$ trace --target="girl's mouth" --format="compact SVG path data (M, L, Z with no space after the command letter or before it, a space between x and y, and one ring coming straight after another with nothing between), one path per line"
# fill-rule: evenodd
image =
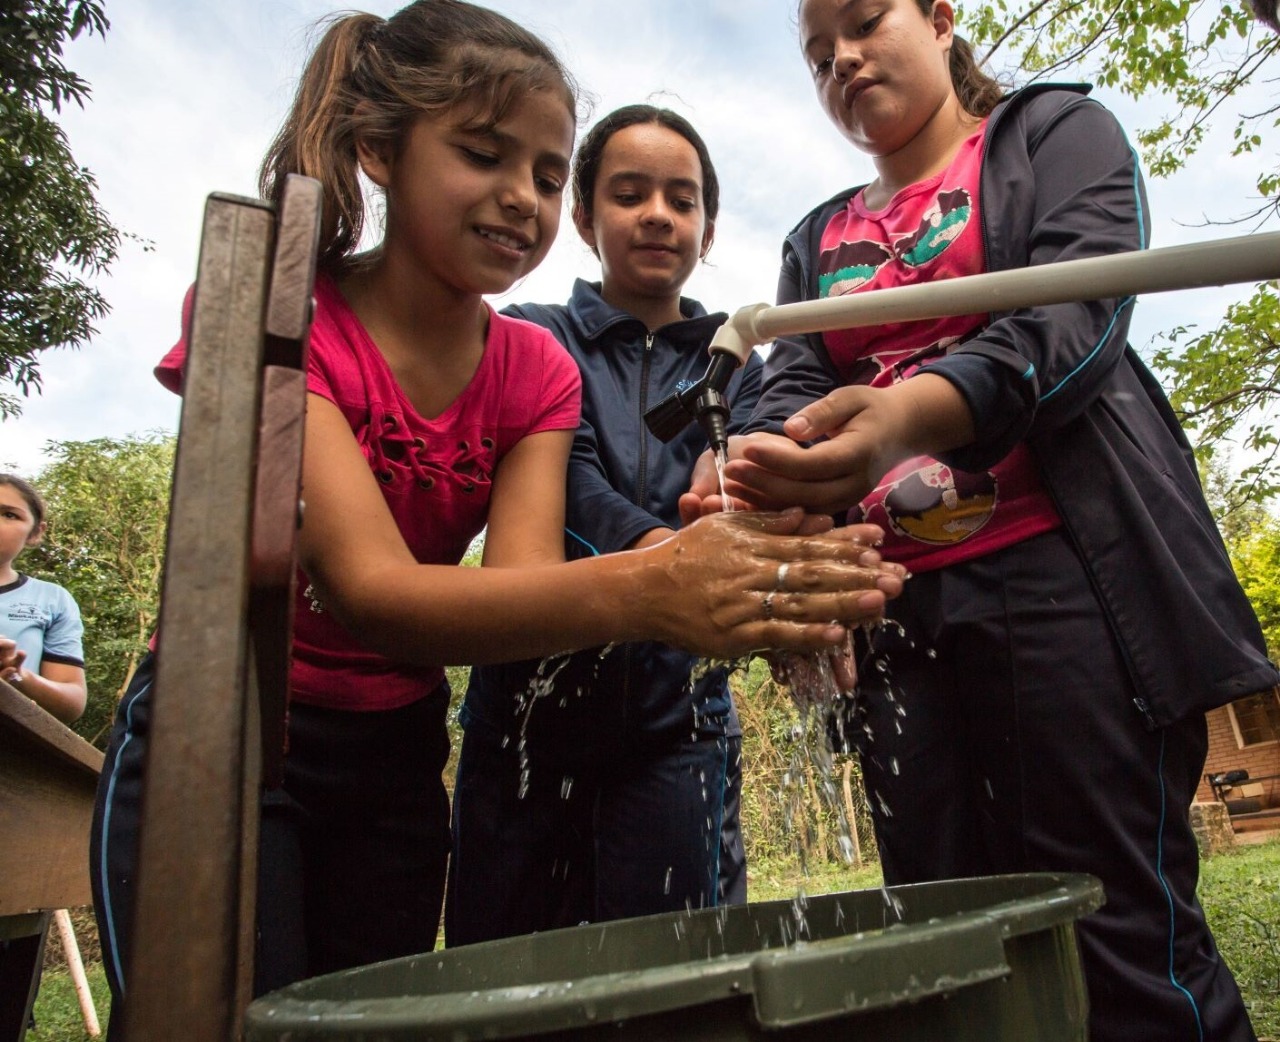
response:
M523 236L518 236L514 233L481 227L477 227L476 231L484 238L504 248L521 253L527 252L533 246L532 242Z

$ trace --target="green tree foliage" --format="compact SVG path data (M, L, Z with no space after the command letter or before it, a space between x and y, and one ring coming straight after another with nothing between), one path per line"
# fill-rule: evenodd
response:
M1259 618L1270 654L1274 658L1280 654L1280 521L1272 516L1268 516L1259 523L1251 526L1246 533L1229 544L1229 549L1236 572Z
M1228 510L1248 501L1264 502L1280 490L1280 443L1273 425L1275 406L1280 397L1280 283L1260 285L1248 301L1230 307L1221 326L1204 333L1182 326L1161 335L1154 358L1155 367L1167 375L1172 403L1198 443L1197 452L1203 465L1223 461L1224 451L1234 440L1244 451L1248 463L1225 491L1223 504Z
M54 442L47 449L52 460L35 479L48 504L49 533L41 546L27 552L22 559L24 569L65 586L77 600L84 618L88 708L75 728L83 737L100 744L156 621L175 440L164 434L145 437Z
M1202 143L1212 121L1233 96L1250 84L1268 82L1280 53L1280 36L1252 19L1252 12L1242 3L1213 3L1206 0L994 0L965 9L963 28L978 52L995 66L1044 80L1083 73L1095 82L1136 97L1166 96L1170 102L1170 113L1138 134L1151 175L1162 178L1181 168ZM1255 112L1235 114L1234 154L1252 153L1264 148L1263 133L1280 122L1279 103ZM1257 180L1258 194L1274 208L1280 176L1273 162L1265 162Z
M109 310L103 296L86 280L108 267L117 255L120 235L95 199L96 182L88 170L76 164L64 134L53 118L69 101L83 106L90 86L62 63L63 43L84 33L104 35L109 25L100 0L9 0L0 6L0 386L11 385L25 396L40 389L37 353L55 346L81 347L95 331L94 324ZM0 419L20 412L19 398L0 389Z

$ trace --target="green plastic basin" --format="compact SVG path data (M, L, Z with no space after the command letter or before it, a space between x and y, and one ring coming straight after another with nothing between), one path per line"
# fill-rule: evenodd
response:
M247 1011L245 1036L251 1042L325 1040L436 1040L450 1042L485 1039L644 1040L832 1040L1022 1042L1086 1039L1087 1000L1075 938L1074 921L1102 905L1101 883L1086 875L1026 874L978 878L653 916L547 932L401 959L307 980L260 998Z

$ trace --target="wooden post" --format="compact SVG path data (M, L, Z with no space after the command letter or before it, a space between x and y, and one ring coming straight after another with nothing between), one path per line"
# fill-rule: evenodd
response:
M101 1032L94 1002L69 913L65 908L54 911L54 917L59 933L65 959L72 978L87 1034L95 1039L100 1036Z
M207 202L191 325L161 601L151 736L144 785L137 893L126 987L125 1026L129 1042L222 1042L239 1037L242 1014L252 995L259 797L263 775L274 785L281 778L305 399L304 363L320 216L320 184L291 176L283 195L278 240L275 209L261 201L215 194Z
M854 864L856 868L861 868L863 861L858 833L856 812L851 787L852 759L846 758L843 766L842 783L843 798L848 829L853 848Z

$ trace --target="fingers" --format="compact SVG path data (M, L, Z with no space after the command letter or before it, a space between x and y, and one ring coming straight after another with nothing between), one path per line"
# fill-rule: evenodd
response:
M704 498L695 492L691 491L680 495L678 502L678 510L681 526L685 527L691 524L703 515Z
M756 441L744 446L742 460L764 470L780 475L785 474L806 481L827 481L846 475L851 465L858 462L851 455L852 438L823 441L807 447L783 437L777 437ZM726 468L726 476L740 481L751 470L740 461L730 461Z
M690 479L690 493L702 500L718 491L718 478L713 453L709 449L701 454L695 463Z
M832 479L820 480L805 478L795 471L762 467L744 460L729 464L732 472L727 474L726 489L735 497L757 509L774 509L779 504L798 504L810 512L832 515L845 512L863 499L871 487L861 473L842 473Z
M838 389L800 410L785 422L784 429L787 435L798 441L809 441L831 433L850 421L868 405L873 397L864 386L852 386Z

